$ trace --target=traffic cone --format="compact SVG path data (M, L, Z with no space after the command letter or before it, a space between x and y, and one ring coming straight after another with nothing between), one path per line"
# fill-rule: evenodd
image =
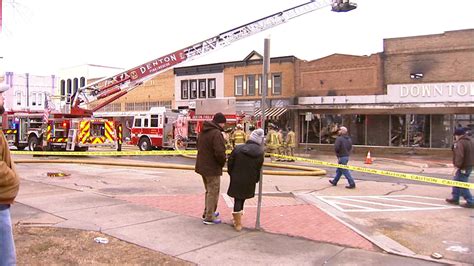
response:
M365 164L372 164L372 159L371 158L370 151L368 151L365 162Z

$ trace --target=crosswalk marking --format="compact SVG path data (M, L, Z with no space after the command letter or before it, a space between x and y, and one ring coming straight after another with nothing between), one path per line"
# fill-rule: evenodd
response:
M314 197L343 212L383 212L406 211L423 211L447 209L460 208L460 207L445 204L443 199L429 197L409 195L399 195L377 196L319 196L313 195Z

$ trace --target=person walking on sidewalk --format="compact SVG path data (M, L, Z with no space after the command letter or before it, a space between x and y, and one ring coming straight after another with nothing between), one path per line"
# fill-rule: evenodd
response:
M472 170L474 163L474 145L467 133L466 128L457 128L454 133L455 138L455 142L453 148L453 164L455 168L455 173L454 180L462 182L468 182L469 177L472 172ZM473 198L468 188L462 188L454 186L452 188L452 198L449 198L445 201L451 204L458 205L461 196L466 200L466 204L461 204L462 207L469 208L474 208L474 203Z
M255 195L255 188L260 179L260 173L264 160L264 151L263 147L264 137L264 130L259 128L253 131L250 136L248 141L242 145L236 146L230 155L228 161L228 172L230 176L230 183L227 193L229 196L234 198L233 219L234 226L236 231L241 231L242 227L241 222L241 218L243 214L244 203L246 199L253 198Z
M346 127L341 126L338 131L338 137L336 138L334 146L336 155L338 160L338 164L347 165L349 161L349 156L352 150L352 143L351 139L348 135L348 131ZM336 186L341 176L344 175L347 180L349 184L345 188L352 189L356 187L354 180L349 170L341 168L337 168L336 175L333 180L328 181L334 186Z
M212 121L204 121L202 130L197 139L197 150L198 150L195 167L195 171L202 176L202 178L205 188L205 206L203 214L203 224L216 224L221 223L218 212L216 212L219 197L220 183L220 179L222 175L222 169L226 161L226 150L224 138L222 134L226 121L225 116L221 113L216 113L214 116Z
M0 129L0 210L0 265L16 265L16 256L10 212L10 206L18 194L20 182L19 177L15 169L14 163L11 157L8 144L3 132ZM6 85L0 84L0 114L4 114L4 99L2 94L10 88Z

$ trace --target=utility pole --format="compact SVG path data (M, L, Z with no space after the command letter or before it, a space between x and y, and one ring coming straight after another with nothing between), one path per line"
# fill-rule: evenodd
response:
M270 70L270 39L266 38L264 41L264 51L263 64L262 83L261 85L262 89L261 112L261 121L262 129L265 129L265 124L266 116L265 118L266 100L266 96L268 88L268 78ZM263 169L260 172L259 190L258 197L257 210L256 223L255 228L259 230L260 228L260 217L262 200L263 180Z

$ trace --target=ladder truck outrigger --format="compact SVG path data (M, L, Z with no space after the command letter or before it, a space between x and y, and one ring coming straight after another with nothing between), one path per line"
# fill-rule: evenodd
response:
M355 9L357 5L347 0L314 0L273 14L224 32L205 40L150 61L112 76L97 81L80 88L72 95L70 103L67 107L66 113L61 115L67 121L62 123L67 129L67 150L76 149L81 135L80 127L82 122L78 118L89 119L92 117L94 112L98 110L126 94L130 91L164 71L179 64L196 59L213 51L227 46L237 41L271 28L282 24L292 19L316 10L329 6L336 12L346 12ZM116 128L114 139L117 138L117 146L121 146L121 132ZM93 102L94 104L93 108L89 108ZM60 115L52 120L58 120ZM75 127L66 127L75 124ZM83 144L82 149L88 146ZM112 128L117 126L111 124Z

